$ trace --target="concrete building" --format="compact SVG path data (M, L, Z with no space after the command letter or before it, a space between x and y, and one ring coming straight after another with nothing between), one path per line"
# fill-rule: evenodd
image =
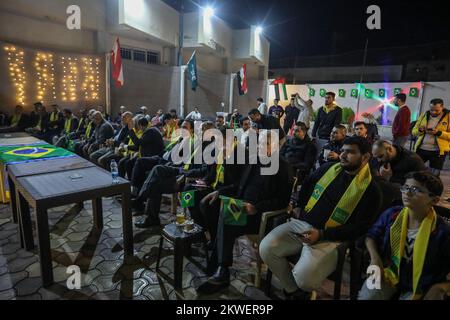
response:
M28 110L39 97L47 104L55 102L70 108L107 104L110 97L111 112L116 113L122 104L135 112L141 105L145 105L153 112L160 108L167 110L172 108L181 109L183 103L185 114L197 106L205 116L212 116L221 109L221 102L226 104L224 112L229 110L230 102L246 111L253 105L257 97L266 95L270 45L265 37L257 32L255 27L245 30L234 30L217 17L205 15L202 9L184 15L183 30L180 30L180 13L160 0L44 0L38 1L26 0L0 1L0 70L9 71L0 73L0 106L10 109L17 104L24 104ZM120 88L111 87L110 95L107 91L107 71L105 54L111 51L116 37L120 38L122 49L125 78L125 85ZM195 92L190 91L187 85L184 99L180 95L182 85L181 68L177 66L180 31L184 33L183 63L187 62L195 49L199 74L199 89ZM244 63L248 64L249 94L243 97L238 96L236 90L230 98L230 86L235 87L231 74L238 71ZM68 30L67 22L75 12L67 10L72 4L80 8L81 30ZM38 55L44 55L49 61L45 68L43 60L36 60ZM5 48L18 50L16 52L6 51ZM20 69L19 73L10 69ZM18 64L12 64L16 59Z

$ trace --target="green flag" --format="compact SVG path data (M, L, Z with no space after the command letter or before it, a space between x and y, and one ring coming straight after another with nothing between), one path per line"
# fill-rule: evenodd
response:
M386 90L384 89L379 89L379 97L381 98L385 98L386 96Z
M369 89L366 89L365 92L365 97L369 99L372 99L373 97L373 90Z
M194 52L188 63L188 78L191 83L191 87L193 91L196 91L196 89L198 85L198 77L197 68L196 57L196 53L194 50Z
M195 190L190 191L182 192L180 197L181 207L184 208L191 208L195 206Z
M20 146L6 146L0 147L0 163L6 164L11 163L32 161L40 159L51 158L64 157L75 156L70 151L47 144L40 145Z
M346 94L346 91L343 89L339 89L339 97L344 98L345 98Z
M320 89L320 95L321 97L325 97L327 92L325 89Z
M225 225L243 226L247 225L247 214L244 207L244 201L236 199L223 196L220 196L222 206L221 210L223 215Z
M309 90L309 95L310 97L314 97L316 93L315 89L311 88Z
M356 98L357 98L359 93L358 89L352 89L351 92L351 97Z
M410 97L416 97L416 99L419 95L419 89L417 88L411 88L409 94Z
M394 91L394 96L400 93L401 93L402 89L401 91L401 88L395 88Z

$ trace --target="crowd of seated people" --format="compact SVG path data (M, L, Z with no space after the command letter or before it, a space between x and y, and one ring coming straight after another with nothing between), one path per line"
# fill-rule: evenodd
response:
M242 235L258 233L263 212L287 209L292 218L272 230L262 241L259 248L260 256L280 282L286 299L308 299L336 269L339 244L365 238L371 266L377 266L381 271L381 288L370 291L366 282L360 292L359 299L390 299L397 296L403 299L442 298L449 293L449 283L446 277L450 272L450 226L433 210L443 192L439 173L450 150L450 128L444 124L450 115L440 99L432 100L429 111L421 115L413 133L419 137L414 152L380 138L363 122L355 121L351 136L339 119L342 112L334 100L335 95L329 92L319 114L320 121L314 124L312 138L308 133L310 123L297 121L301 110L297 113L299 96L295 96L286 113L293 123L281 129L278 104L268 116L255 107L245 117L236 109L226 117L221 112L211 121L202 118L197 108L185 119L181 119L175 110L158 110L153 116L145 106L134 114L123 107L113 121L103 108L83 109L76 112L53 105L48 113L43 103L36 103L31 114L27 116L19 105L11 117L5 117L1 132L25 131L38 138L70 150L109 171L111 161L118 163L119 175L132 183L132 207L136 217L135 227L142 229L161 226L160 214L162 195L191 191L195 192L195 202L187 209L195 222L202 226L209 241L208 250L212 251L208 280L198 287L198 293L214 293L229 286L235 240ZM221 200L224 196L242 201L247 220L244 225L225 224ZM267 176L261 173L271 165L253 158L249 151L254 143L251 132L259 139L265 136L267 154L279 161L279 171ZM213 164L193 161L197 154L221 145ZM190 150L189 160L180 162L174 159L174 150ZM236 162L237 150L241 147L245 152L245 163ZM211 136L211 128L222 133L222 139ZM233 141L228 140L227 129L235 134ZM182 129L188 134L181 137L178 129ZM298 261L292 266L292 256ZM430 161L430 169L423 162Z

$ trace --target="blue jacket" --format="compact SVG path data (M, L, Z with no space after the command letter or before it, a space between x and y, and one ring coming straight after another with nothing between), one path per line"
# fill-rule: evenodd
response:
M421 277L419 283L417 293L425 294L431 286L437 283L445 282L447 276L450 272L450 225L443 220L442 217L438 216L436 229L431 233ZM384 212L368 232L367 236L376 241L379 253L384 262L388 262L391 256L390 239L390 229L396 218L404 207L398 206L389 209ZM403 258L400 268L400 290L403 292L412 292L412 266L406 266Z

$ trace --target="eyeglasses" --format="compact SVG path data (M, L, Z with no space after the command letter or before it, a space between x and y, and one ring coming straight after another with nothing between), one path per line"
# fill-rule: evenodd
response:
M405 185L399 188L402 193L408 193L408 192L412 194L412 195L416 195L421 194L428 193L429 196L433 196L435 195L427 191L421 189L415 186L411 186Z

